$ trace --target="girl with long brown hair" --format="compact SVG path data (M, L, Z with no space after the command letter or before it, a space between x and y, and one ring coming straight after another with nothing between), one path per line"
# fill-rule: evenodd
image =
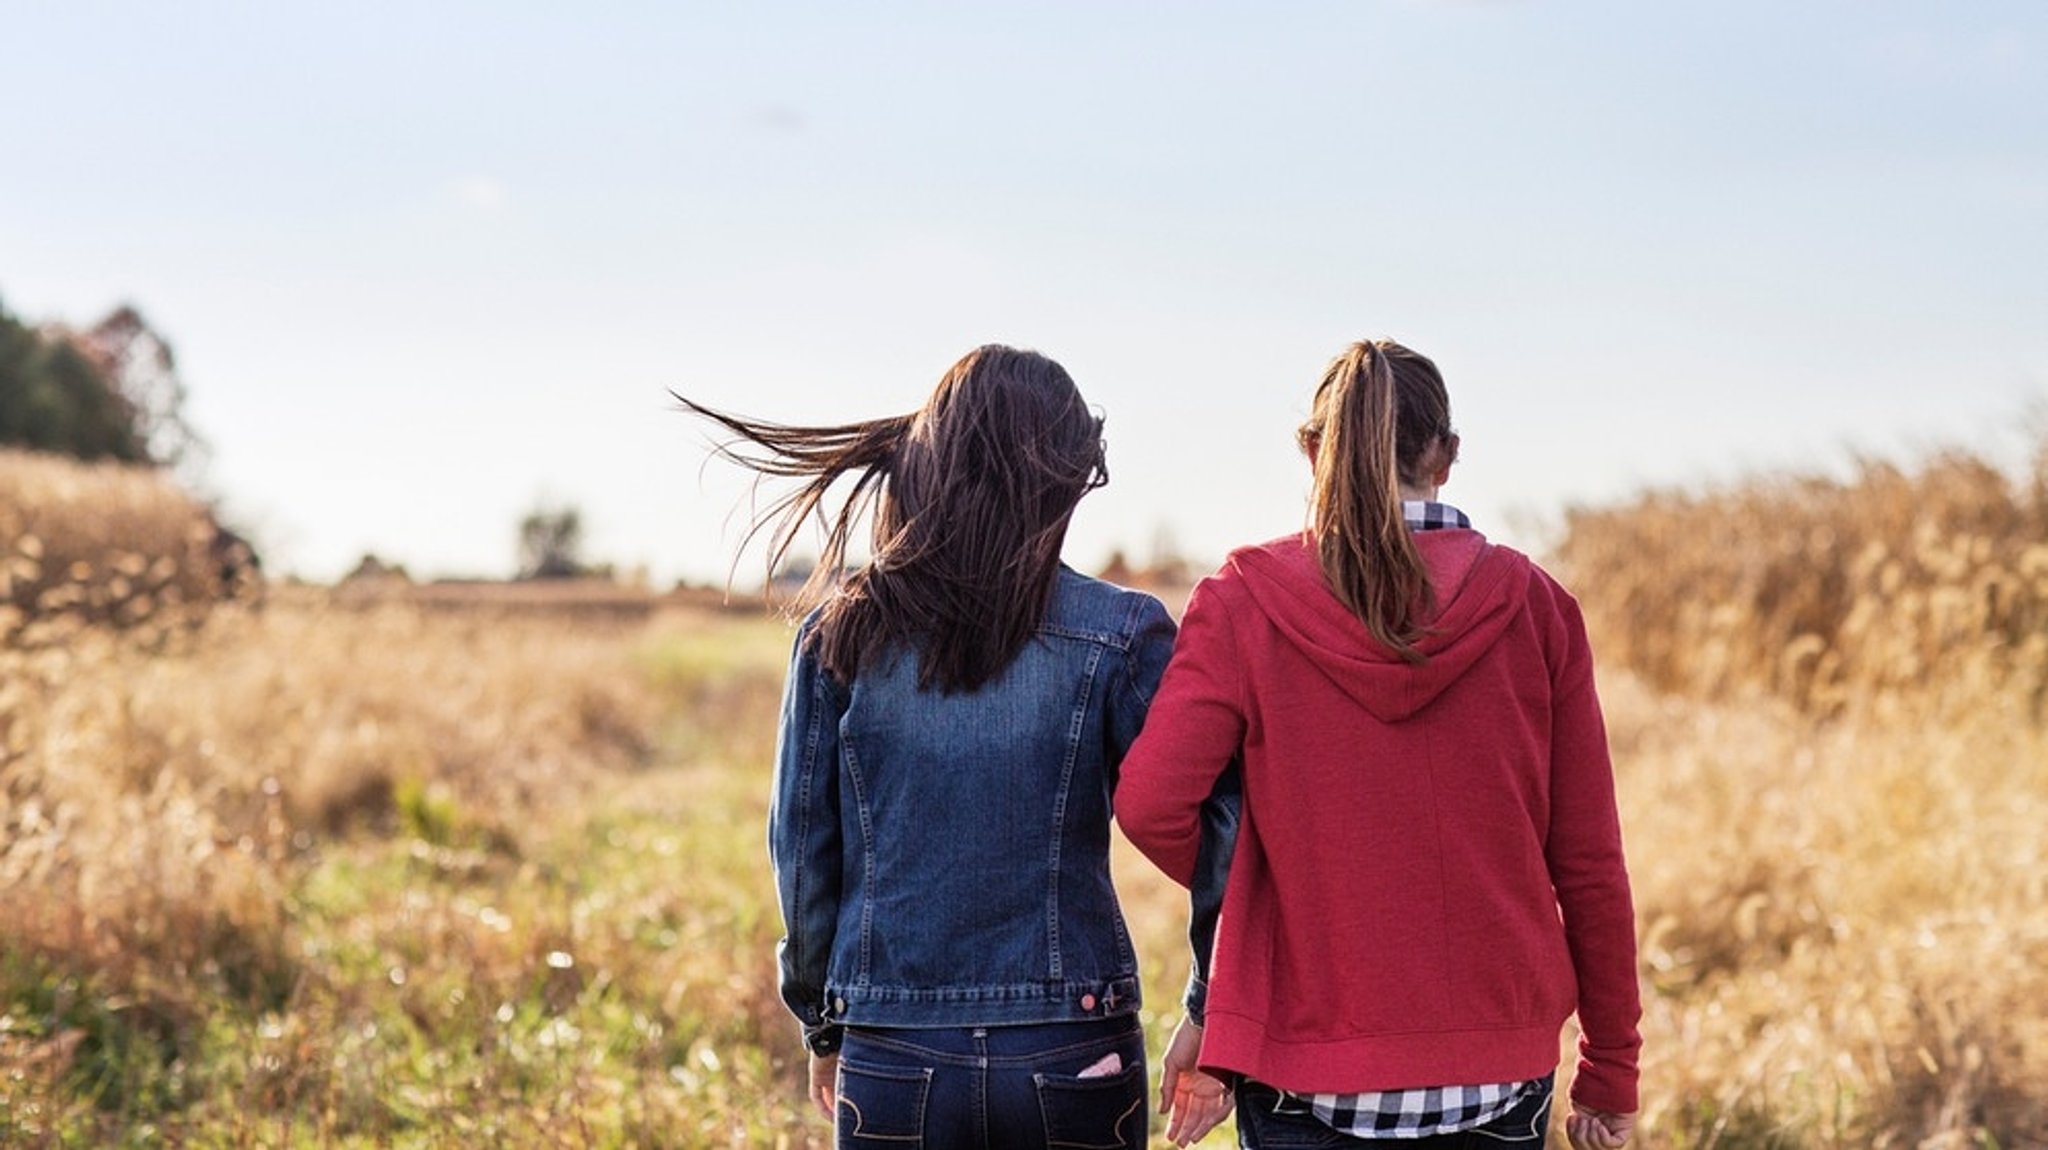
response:
M1059 364L1034 352L990 344L956 362L921 408L908 415L831 427L786 427L681 402L731 435L723 454L764 475L799 481L755 526L773 528L770 565L780 562L807 520L825 523L825 545L807 591L819 603L799 628L783 701L768 835L786 934L779 948L781 991L811 1050L811 1097L835 1120L839 1146L1042 1147L1052 1145L1141 1145L1145 1137L1145 1047L1137 1020L1139 971L1109 875L1110 792L1170 653L1174 625L1157 599L1077 574L1059 560L1077 502L1106 479L1102 425ZM849 547L862 516L871 520L870 556L853 565ZM827 511L831 488L850 482L844 502Z
M1130 840L1182 883L1197 875L1203 801L1232 763L1242 761L1243 809L1216 930L1204 1026L1184 1025L1167 1053L1167 1075L1190 1063L1235 1080L1243 1146L1335 1146L1384 1138L1419 1148L1544 1144L1561 1026L1575 1012L1582 1029L1566 1134L1580 1150L1615 1150L1631 1135L1637 1103L1638 1001L1632 904L1590 651L1575 600L1528 557L1489 542L1438 495L1459 455L1447 391L1434 362L1388 339L1354 343L1327 368L1298 439L1314 470L1309 528L1301 534L1238 550L1190 596L1175 653L1144 731L1126 762L1117 815Z

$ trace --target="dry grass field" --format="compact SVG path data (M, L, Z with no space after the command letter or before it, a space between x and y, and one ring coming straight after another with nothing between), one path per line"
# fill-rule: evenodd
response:
M644 612L573 612L478 602L473 609L285 587L170 628L17 617L0 653L0 1146L808 1147L829 1144L829 1129L803 1107L797 1044L772 988L776 920L763 849L767 772L788 628L759 611L671 605ZM1554 565L1578 591L1595 629L1639 905L1647 1012L1642 1147L2043 1148L2048 1135L2048 732L2042 713L2048 569L2040 476L2029 487L1952 457L1838 484L1786 479L1574 513ZM1125 852L1118 869L1144 963L1155 1033L1165 1029L1186 967L1178 894ZM109 535L78 495L71 530L35 503L40 554L64 554L86 603L140 553L138 527ZM16 460L0 455L0 524L25 514ZM9 526L0 557L21 578L21 527Z
M1603 676L1636 884L1649 1000L1646 1111L1654 1145L2048 1147L2048 556L2048 453L2015 479L1966 454L1949 453L1909 470L1869 461L1849 480L1773 476L1707 494L1653 493L1621 506L1575 511L1555 565L1578 591L1608 673Z
M152 470L111 463L84 464L58 457L0 449L0 644L17 647L61 646L86 626L132 630L158 636L196 620L214 601L250 593L250 570L208 514L165 477Z

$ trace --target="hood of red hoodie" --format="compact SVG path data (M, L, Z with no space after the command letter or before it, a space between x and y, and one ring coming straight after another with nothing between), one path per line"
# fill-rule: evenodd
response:
M1403 721L1430 703L1485 655L1525 607L1533 566L1521 553L1488 543L1480 533L1462 528L1416 532L1415 543L1432 577L1437 608L1416 645L1426 660L1412 664L1378 640L1329 590L1307 537L1294 536L1234 552L1224 568L1241 580L1252 600L1283 638L1308 658L1334 685L1383 722Z

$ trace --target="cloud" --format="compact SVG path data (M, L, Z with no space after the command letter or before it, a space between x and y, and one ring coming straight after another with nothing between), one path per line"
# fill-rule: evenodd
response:
M1882 67L1903 77L1921 78L1991 80L2027 78L2035 57L2033 45L2023 33L2009 29L2000 29L1972 36L1906 33L1870 40L1864 46L1865 55Z
M498 213L508 209L510 201L510 192L500 180L484 175L468 175L453 181L446 188L447 195L456 202L480 213Z
M773 104L756 109L751 118L756 126L773 132L795 134L805 130L808 122L802 112L786 104Z

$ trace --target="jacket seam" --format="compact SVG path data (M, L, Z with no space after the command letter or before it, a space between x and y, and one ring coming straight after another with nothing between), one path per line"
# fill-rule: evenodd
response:
M1059 979L1063 974L1063 959L1060 928L1061 876L1060 862L1067 834L1067 810L1075 767L1078 759L1079 745L1103 652L1097 648L1090 652L1090 657L1080 678L1075 705L1068 724L1059 787L1055 795L1050 851L1048 859L1048 912L1050 976Z
M867 795L859 764L858 752L850 743L843 746L842 756L846 763L849 782L854 791L854 805L862 839L862 877L860 903L859 957L854 985L864 987L870 984L872 965L872 935L875 847Z
M807 875L806 858L809 848L814 807L813 799L819 740L817 700L814 679L811 692L812 715L806 731L799 799L798 842L802 846L796 853L793 882L796 928L803 929L805 919ZM797 944L797 966L801 969L823 957L823 966L829 969L829 956L813 955L814 941L807 930ZM818 997L823 998L821 982Z

